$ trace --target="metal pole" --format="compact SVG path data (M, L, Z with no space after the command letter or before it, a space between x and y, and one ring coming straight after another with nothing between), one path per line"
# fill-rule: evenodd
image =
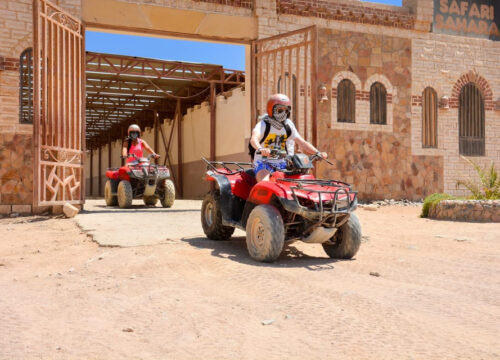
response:
M216 100L215 85L212 81L210 84L210 157L211 161L216 161Z

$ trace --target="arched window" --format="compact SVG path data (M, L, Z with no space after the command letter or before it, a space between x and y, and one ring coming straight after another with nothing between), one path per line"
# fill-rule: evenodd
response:
M348 79L344 79L338 84L337 91L337 122L344 122L355 123L355 104L356 92L355 87L352 81Z
M371 85L370 92L370 124L387 124L387 92L383 84L376 82Z
M20 65L19 69L20 73L20 86L19 90L20 98L20 123L33 123L33 53L32 48L28 48L21 53L20 58Z
M436 91L432 87L428 87L423 91L422 98L422 146L425 148L437 148L437 116L438 112L437 95Z
M291 82L292 90L290 87L290 77L288 72L285 72L285 77L283 85L282 82L282 78L280 75L278 79L277 90L278 93L283 93L287 94L291 91L291 96L289 96L292 103L292 121L297 124L297 113L296 109L297 99L297 80L295 75L292 75L292 84Z
M485 152L485 117L484 98L478 87L473 83L468 83L460 90L459 101L459 151L461 155L472 156L484 156Z

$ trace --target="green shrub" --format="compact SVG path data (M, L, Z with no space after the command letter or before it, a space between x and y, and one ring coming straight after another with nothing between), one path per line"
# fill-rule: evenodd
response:
M467 188L471 193L470 199L481 200L491 200L500 199L500 178L493 163L493 161L488 169L480 167L477 163L463 156L461 157L474 167L480 179L480 183L478 184L470 180L458 180L456 183L457 188L461 185Z
M428 217L429 211L432 207L436 206L439 202L443 200L456 199L456 198L448 194L442 193L435 193L426 197L423 203L421 215L419 215L423 218L424 218Z

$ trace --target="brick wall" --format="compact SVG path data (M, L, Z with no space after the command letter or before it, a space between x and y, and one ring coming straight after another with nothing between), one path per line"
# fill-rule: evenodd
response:
M500 96L500 66L497 59L500 59L500 42L494 42L486 40L433 34L416 36L412 42L412 71L413 75L412 90L413 99L411 112L412 130L412 155L430 155L444 158L444 164L443 179L445 192L456 195L469 195L465 190L456 188L456 181L460 179L478 179L473 169L459 156L458 139L458 95L462 86L468 82L474 82L480 89L485 99L485 156L472 158L482 166L486 166L493 162L500 170L500 111L494 111L494 100ZM434 149L423 148L421 139L422 135L422 109L421 98L423 90L428 86L433 87L436 91L439 99L446 95L449 99L450 109L438 108L438 146Z
M407 29L414 29L414 16L409 13L404 7L399 10L390 10L382 7L376 8L354 3L336 3L326 0L304 0L300 1L294 0L277 0L277 13L282 14L315 17L339 21L356 22L365 24L386 26Z
M408 116L411 110L411 39L334 30L322 28L319 31L319 81L330 85L332 90L344 78L349 78L354 84L359 95L356 102L356 123L337 123L336 114L336 99L333 95L330 100L318 106L319 128L319 148L328 152L334 163L334 168L321 164L318 173L320 177L341 179L353 184L362 199L398 198L421 199L431 192L443 189L442 172L442 158L429 156L414 156L411 151L411 128ZM388 95L388 125L377 125L369 124L369 98L362 94L368 94L371 84L376 81L381 82L386 88Z

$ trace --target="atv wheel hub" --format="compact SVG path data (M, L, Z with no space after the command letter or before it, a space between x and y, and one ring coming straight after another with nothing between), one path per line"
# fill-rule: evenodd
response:
M207 225L211 227L213 225L214 221L214 213L213 215L214 209L213 204L210 203L206 206L204 214L205 220Z

